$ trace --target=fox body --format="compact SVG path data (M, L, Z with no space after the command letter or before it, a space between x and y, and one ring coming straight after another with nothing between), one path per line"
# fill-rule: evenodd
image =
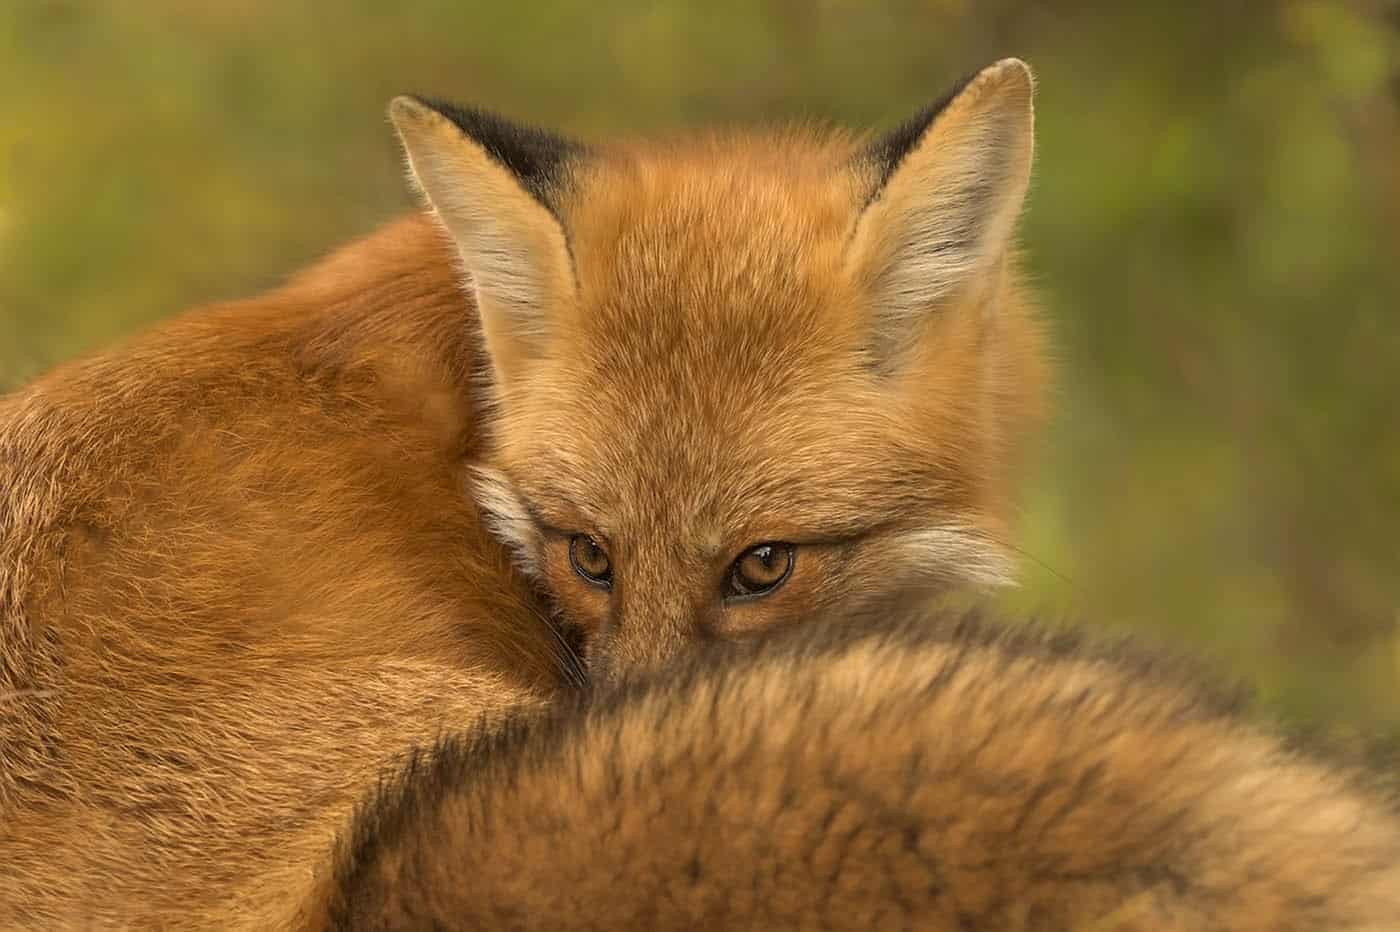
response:
M1267 730L1242 718L1234 697L1142 652L1094 645L1065 632L1048 634L915 609L867 625L845 618L788 628L749 648L694 651L662 672L606 690L590 703L492 734L454 738L416 760L362 811L314 912L325 929L377 929L905 929L992 932L1107 930L1146 932L1295 932L1400 929L1400 818L1393 803L1356 774L1294 752Z
M541 702L568 681L567 668L534 599L464 494L465 460L477 446L473 348L446 243L426 218L395 224L265 298L194 312L105 355L62 368L0 403L0 865L0 928L274 926L355 800L401 749L444 728Z
M657 663L693 640L750 633L849 598L855 603L908 583L1006 577L1007 476L1039 388L1038 339L1016 282L1010 235L1030 165L1030 75L1022 63L994 64L904 128L874 140L807 131L587 147L477 113L401 99L391 111L433 215L400 220L260 298L194 311L109 352L61 367L0 404L0 925L274 926L288 923L353 801L395 757L444 728L535 709L581 678L578 659L542 616L554 611L580 631L595 673Z

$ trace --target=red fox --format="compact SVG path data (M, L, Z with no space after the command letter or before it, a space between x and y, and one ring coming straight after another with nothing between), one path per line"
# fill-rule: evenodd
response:
M1024 63L1010 59L989 66L903 127L873 141L803 129L763 136L717 134L680 143L585 146L468 110L401 97L390 108L414 176L456 246L478 307L490 366L491 441L475 488L494 528L582 631L592 674L655 662L697 638L734 636L915 580L999 582L1012 577L1007 531L1009 474L1037 416L1042 388L1041 337L1017 275L1013 237L1032 162L1032 77Z
M657 675L626 682L587 704L490 734L466 732L418 759L364 807L314 908L323 929L788 929L1042 932L1379 932L1400 929L1400 811L1363 776L1289 750L1277 736L1241 717L1231 692L1201 685L1182 667L1136 650L1103 647L1066 632L1051 634L908 609L872 624L807 622L741 650L698 649Z
M708 136L673 142L583 145L471 111L400 99L391 112L434 215L402 219L258 298L197 310L103 354L68 364L0 401L0 921L0 928L100 926L267 928L286 924L356 798L397 755L448 727L537 709L584 678L578 657L544 616L555 611L581 628L595 676L653 663L692 640L736 636L918 582L1007 577L1008 477L1040 396L1039 337L1017 279L1012 239L1031 164L1031 74L1021 62L993 64L904 127L874 140L814 130ZM496 535L513 549L530 576L518 575Z

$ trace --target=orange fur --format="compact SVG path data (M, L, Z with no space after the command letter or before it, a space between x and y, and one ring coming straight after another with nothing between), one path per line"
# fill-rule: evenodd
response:
M1006 581L1010 576L1010 489L1022 442L1038 418L1042 383L1041 336L1017 272L1011 227L1029 179L1031 76L1020 62L1004 62L984 70L941 110L882 184L881 166L865 156L871 141L839 132L715 133L663 143L615 143L560 157L564 166L514 183L496 153L506 146L471 114L451 116L405 99L392 110L415 177L456 242L467 274L489 270L476 282L498 407L479 496L498 529L584 632L593 669L661 660L692 638L752 631L841 602L880 594L915 581ZM745 549L768 540L797 544L795 569L784 586L763 599L722 599L724 573ZM614 585L608 592L580 581L569 564L569 541L580 533L596 540L613 561ZM515 273L507 282L495 271L505 257ZM520 310L522 293L544 306Z
M943 139L990 139L991 152L1029 146L1029 75L1022 65L1003 63L984 72L937 118L909 158L937 189L896 173L884 193L856 138L807 132L595 147L569 179L531 175L533 149L509 168L420 103L394 105L413 166L441 221L410 217L342 251L268 296L192 312L112 352L64 366L0 406L0 812L0 927L105 924L268 927L288 923L346 809L387 763L444 727L539 706L577 669L541 611L558 607L590 631L598 665L645 663L677 650L691 635L752 631L824 606L884 594L913 580L1003 576L1011 445L1032 422L1040 380L1037 333L1015 277L1009 233L983 221L1015 210L1028 165ZM773 537L804 544L792 582L764 603L720 605L712 586L738 546ZM540 519L607 538L624 573L609 605L584 591ZM878 293L884 242L911 222L943 290ZM960 228L941 230L926 209L935 193L965 207ZM515 547L551 597L514 573L492 529ZM985 197L973 203L936 180L986 177ZM855 233L869 211L889 214L873 238ZM565 179L556 205L541 192Z
M870 620L813 618L749 645L712 645L627 685L495 735L457 734L365 803L315 907L333 929L460 928L581 930L798 929L952 932L1384 932L1400 928L1400 814L1371 777L1291 749L1273 732L1243 715L1230 696L1172 662L1131 647L1096 645L1067 632L991 625L918 605Z
M0 927L106 924L246 924L263 927L295 893L352 800L399 751L444 727L535 703L559 685L559 664L530 592L514 575L466 494L466 464L479 446L472 378L478 365L475 334L439 230L415 216L347 249L265 298L207 309L173 321L113 352L63 367L0 405L0 703Z

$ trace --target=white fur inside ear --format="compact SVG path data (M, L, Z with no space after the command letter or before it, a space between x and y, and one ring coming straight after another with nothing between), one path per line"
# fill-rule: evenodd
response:
M878 351L887 354L903 347L913 338L917 324L951 300L976 285L980 276L995 275L998 262L1008 249L1029 183L1033 141L1030 73L1018 62L991 66L941 112L895 168L858 221L848 256L849 268L870 295L875 310L874 335Z
M498 376L535 352L548 333L551 320L574 295L574 277L564 231L558 218L524 188L518 179L479 144L465 136L448 119L414 100L399 98L390 109L407 158L410 176L454 241L475 296L488 348Z
M540 532L526 507L519 497L508 477L498 470L485 467L473 469L474 477L472 489L487 528L511 551L522 571L536 578L540 573Z
M462 263L483 316L493 315L498 326L509 330L511 338L522 341L540 340L547 334L550 306L556 299L551 280L555 277L546 234L539 229L541 218L527 216L535 210L531 205L509 205L511 195L528 198L523 192L507 192L505 197L485 193L494 185L488 182L471 187L441 186L436 194L429 195L431 205L456 242ZM527 212L524 218L511 210Z
M950 154L949 163L921 190L911 183L894 195L902 202L879 209L891 227L886 230L888 258L875 283L881 314L897 325L919 317L960 290L982 266L990 251L1005 241L1007 232L997 221L1001 184L993 140L981 140L964 153Z
M986 534L969 525L945 524L907 532L897 537L893 544L902 562L915 568L920 575L950 578L980 586L999 587L1016 585L1016 563L1003 546L988 538Z

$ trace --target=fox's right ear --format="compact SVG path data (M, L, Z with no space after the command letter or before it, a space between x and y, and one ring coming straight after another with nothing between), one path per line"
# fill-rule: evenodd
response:
M869 200L857 222L846 259L848 269L870 298L874 310L872 350L877 366L886 367L894 354L914 340L921 323L973 289L1006 253L1029 183L1033 145L1032 74L1020 59L1005 59L979 71L908 123L876 140L862 152L856 168L867 180Z
M575 299L575 278L565 232L558 214L557 201L572 166L585 150L581 145L534 128L518 126L489 113L403 96L392 101L388 112L407 155L410 174L454 240L475 292L483 333L499 389L505 387L522 362L537 354L559 312Z

